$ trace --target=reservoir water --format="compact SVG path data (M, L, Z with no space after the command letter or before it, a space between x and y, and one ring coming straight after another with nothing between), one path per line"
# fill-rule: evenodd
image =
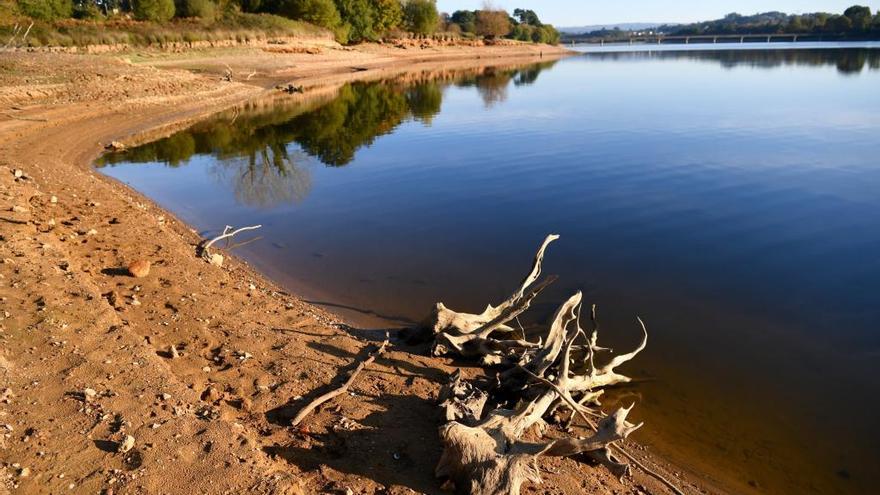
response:
M296 293L368 327L409 325L425 316L436 300L456 309L476 311L507 296L523 274L536 247L548 232L563 236L548 251L545 272L561 276L535 307L536 318L546 317L575 289L598 306L605 344L626 351L640 341L636 314L648 323L649 348L624 370L640 380L608 396L606 407L636 401L635 419L647 422L635 437L654 451L702 475L722 489L743 493L868 493L880 485L880 428L876 420L880 397L880 81L880 45L763 45L744 47L611 47L539 64L400 74L376 81L351 83L313 96L241 106L157 142L101 158L98 165L105 174L131 185L208 236L228 225L264 224L258 238L235 252Z

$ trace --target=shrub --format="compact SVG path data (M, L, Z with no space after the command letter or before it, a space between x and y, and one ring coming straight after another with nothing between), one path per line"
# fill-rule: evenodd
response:
M336 6L339 13L344 22L350 25L350 30L348 36L348 41L358 42L366 40L372 40L376 38L374 30L374 13L373 8L369 0L336 0Z
M338 10L332 0L283 0L277 9L277 13L286 17L305 21L333 30L341 26L342 20Z
M404 7L404 17L407 28L414 33L423 34L430 34L436 31L439 21L439 14L434 0L409 0Z
M179 17L196 17L204 19L213 19L216 14L217 6L213 0L176 0L176 10L175 14Z
M18 2L21 12L30 17L43 20L52 20L71 17L73 13L73 0L18 0Z
M479 10L476 15L476 33L487 38L493 38L506 36L511 30L512 26L507 12L500 10Z
M75 6L72 14L74 18L88 20L100 20L105 18L104 13L95 0L80 0Z
M135 17L140 20L146 20L160 22L165 22L174 17L175 11L175 5L174 0L132 0L132 9Z
M403 9L399 0L371 0L374 11L374 29L379 33L384 33L400 26L403 20Z

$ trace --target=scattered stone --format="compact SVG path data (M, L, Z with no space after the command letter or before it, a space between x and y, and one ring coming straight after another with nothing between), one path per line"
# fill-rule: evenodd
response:
M4 388L0 394L0 403L11 404L11 399L16 397L11 388Z
M254 386L259 390L268 390L270 387L270 381L268 377L264 375L259 375L254 381Z
M137 260L128 265L127 269L131 276L137 278L141 278L145 277L149 275L151 265L148 260Z
M97 396L97 392L93 389L89 388L85 388L83 391L83 394L86 400L88 401L93 399Z
M205 389L201 395L201 400L208 402L216 402L222 398L222 394L215 385L211 384Z
M126 149L126 145L118 141L112 141L104 147L106 148L104 149L115 151L121 151Z
M55 204L58 202L58 198L57 197L53 195L50 199L50 203Z
M222 267L224 260L224 256L218 253L212 253L209 260L210 264L220 267Z
M169 353L172 359L176 359L180 357L179 353L175 345L171 345L169 349Z
M25 478L26 477L30 476L31 471L30 469L26 467L22 467L19 472L19 477Z
M29 210L25 208L18 205L15 205L10 208L10 212L11 211L15 213L25 213L29 212Z
M23 171L19 169L15 169L13 173L15 178L19 178L23 177Z
M170 394L166 393L162 393L161 396L162 400L166 400L164 401L170 400L172 396Z
M95 229L89 229L91 230L87 231L85 235L90 236L97 235L98 233L99 232Z
M118 448L118 452L122 453L126 453L132 450L135 444L135 438L130 435L126 435L123 440L123 441L119 443Z

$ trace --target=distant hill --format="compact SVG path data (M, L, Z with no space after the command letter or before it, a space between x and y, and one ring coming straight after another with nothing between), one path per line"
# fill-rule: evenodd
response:
M558 27L557 30L563 33L572 34L580 34L603 30L603 29L612 30L616 28L626 31L634 31L650 29L663 25L672 26L678 24L672 23L620 23L618 24L607 24L565 27Z
M869 7L855 5L848 8L841 14L820 12L797 14L788 14L777 11L764 12L751 15L729 14L720 19L686 24L628 23L612 25L582 26L558 29L563 33L562 41L616 41L625 40L632 37L633 32L649 30L673 36L779 34L788 33L820 37L824 40L880 40L880 13L875 14Z

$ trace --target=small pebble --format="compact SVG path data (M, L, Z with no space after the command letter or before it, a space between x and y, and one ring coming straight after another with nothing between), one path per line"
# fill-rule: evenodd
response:
M118 445L118 452L122 453L126 453L130 451L134 447L135 443L135 438L130 435L126 435L122 442Z

